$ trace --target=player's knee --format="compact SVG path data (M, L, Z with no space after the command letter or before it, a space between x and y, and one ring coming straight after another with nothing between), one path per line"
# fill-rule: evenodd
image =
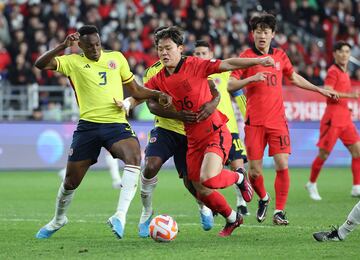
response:
M127 154L126 154L124 159L124 163L128 165L136 165L136 166L140 165L141 160L141 156L140 153L135 152L131 152Z
M253 168L249 168L249 169L248 173L251 178L255 179L257 178L262 174L261 169Z
M148 178L152 178L157 175L157 174L161 167L158 162L148 161L145 166L144 172L143 173L144 177Z

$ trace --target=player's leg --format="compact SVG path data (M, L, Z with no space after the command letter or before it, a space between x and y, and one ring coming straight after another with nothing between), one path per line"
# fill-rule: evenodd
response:
M229 155L228 161L230 162L230 167L232 171L235 171L239 169L244 169L244 172L246 172L245 167L245 163L247 162L247 158L245 146L239 137L239 134L235 133L231 133L232 137L232 145L230 150ZM237 185L234 185L237 199L236 203L237 207L237 211L241 213L243 215L247 215L251 214L248 211L246 202L242 196L240 191Z
M56 200L55 213L53 219L38 232L36 236L38 238L49 238L54 233L67 223L66 212L73 198L75 189L79 186L89 167L96 162L100 152L101 144L97 138L97 124L86 122L81 120L78 125L77 129L74 133L68 159L65 180L61 183Z
M360 197L360 137L357 131L356 126L352 123L351 125L347 126L344 130L340 135L340 138L351 154L352 158L351 168L352 170L353 180L353 184L352 188L351 195L355 197Z
M145 150L145 164L144 169L141 174L141 179L140 183L141 187L141 200L143 205L138 227L138 233L140 237L149 237L149 225L153 214L152 199L153 193L156 187L158 179L157 175L161 168L163 164L173 155L177 145L173 135L177 133L159 127L155 127L157 128L152 129L149 136L149 140Z
M345 239L351 231L352 232L360 223L360 202L358 202L353 208L349 214L346 221L337 229L335 228L329 231L322 231L314 233L313 236L316 240L320 242L327 241L340 241Z
M320 195L319 194L317 187L317 179L324 164L328 157L330 153L325 150L319 147L319 151L317 156L314 160L311 167L311 171L309 180L305 186L309 193L310 198L314 200L320 200L322 199Z
M110 124L106 127L103 127L101 135L103 139L104 147L111 153L114 158L117 158L123 161L125 165L124 165L122 181L122 189L121 189L116 212L112 217L110 217L108 222L112 229L115 235L119 238L123 237L126 221L126 216L130 205L135 195L137 189L140 172L141 155L139 142L135 134L131 129L130 125L126 124Z
M122 183L119 171L119 168L118 159L113 158L111 154L107 152L106 151L105 157L105 161L108 167L110 175L112 180L112 184L113 188L118 189L119 189L122 187Z

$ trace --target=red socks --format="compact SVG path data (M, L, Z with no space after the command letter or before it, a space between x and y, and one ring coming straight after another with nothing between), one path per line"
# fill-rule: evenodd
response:
M311 169L310 182L315 183L321 170L323 165L325 161L319 157L317 156L313 162L312 165Z
M249 178L250 182L253 188L259 197L260 199L265 197L266 195L266 190L264 184L264 179L262 175L260 175L255 179L249 175Z
M360 157L356 158L353 158L352 161L352 166L351 164L353 179L353 185L360 185Z
M285 207L288 195L289 188L290 184L290 180L289 176L288 169L283 169L285 170L280 170L276 171L276 175L274 187L275 189L275 196L276 202L275 209L278 210L283 210Z
M202 183L202 184L208 188L215 189L222 189L227 187L237 182L239 178L239 174L236 172L231 171L226 169L223 169L219 174L213 177L208 179Z
M198 199L201 201L209 208L214 212L212 213L218 213L222 215L222 216L226 218L231 214L232 210L225 198L222 194L216 191L213 191L210 195L204 196L202 196L198 194Z

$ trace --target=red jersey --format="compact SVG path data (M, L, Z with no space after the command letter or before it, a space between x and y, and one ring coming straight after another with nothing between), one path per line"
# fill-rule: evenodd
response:
M343 126L348 124L352 121L351 118L351 112L348 107L348 100L345 98L340 98L339 100L335 100L327 97L327 106L324 114L322 119L322 123L329 123L329 120L332 126ZM351 92L351 82L348 73L343 71L337 64L333 64L328 70L327 75L325 79L325 86L331 86L335 90L339 92L347 93Z
M159 90L170 95L173 99L173 103L177 111L186 110L197 112L203 104L212 100L212 95L208 83L208 76L215 73L219 73L220 60L205 60L195 57L190 56L188 57L183 57L175 69L174 73L170 75L165 68L164 68L147 82L145 86L151 89ZM227 117L217 110L205 120L198 123L190 124L184 124L187 137L190 144L194 145L199 142L200 142L228 121Z
M282 86L283 75L290 77L293 72L293 67L286 53L282 50L274 48L270 48L268 54L263 54L254 47L246 50L239 57L248 58L253 58L261 56L264 57L269 56L273 58L275 63L275 67L266 67L259 65L244 69L233 71L231 76L237 79L246 78L254 75L259 72L269 72L265 81L252 82L245 86L245 94L247 99L246 118L245 122L249 125L254 125L272 126L284 121L285 120L285 111L283 103Z

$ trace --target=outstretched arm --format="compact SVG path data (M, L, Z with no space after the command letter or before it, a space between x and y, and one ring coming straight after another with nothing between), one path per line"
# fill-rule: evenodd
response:
M269 56L265 56L267 57L259 58L232 58L226 59L221 61L219 68L220 71L222 72L226 71L230 71L238 69L242 69L257 65L268 66L274 66L274 60Z
M336 91L328 89L324 89L314 85L301 76L295 72L293 72L290 77L290 79L292 82L292 83L301 88L312 91L317 92L326 97L329 97L334 99L338 99L339 97L338 93Z
M43 54L36 60L34 65L39 69L44 70L56 70L57 64L55 57L62 53L66 48L71 46L75 44L79 39L79 34L77 31L76 33L70 34L66 37L65 41L60 44L53 49L48 51Z
M348 92L350 93L342 92L337 92L337 93L339 96L339 98L355 98L355 99L360 97L360 93L356 91L354 92ZM328 85L325 85L324 88L330 90L334 91L333 87Z
M266 72L258 72L258 73L252 76L242 79L239 80L234 77L230 77L229 82L228 80L228 85L227 89L229 92L233 92L241 89L247 85L247 84L258 81L262 81L266 79Z

